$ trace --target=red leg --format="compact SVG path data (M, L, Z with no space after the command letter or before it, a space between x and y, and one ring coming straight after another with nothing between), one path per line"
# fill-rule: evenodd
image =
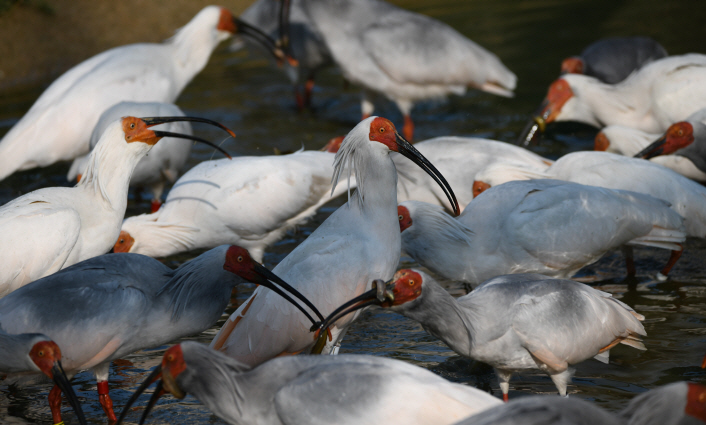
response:
M406 139L411 142L413 140L414 126L413 122L410 116L405 114L404 119L403 134Z
M634 262L633 251L632 247L628 246L623 246L622 249L624 255L628 277L635 277L636 273L635 263Z
M503 401L507 403L509 400L509 395L505 393L503 395Z
M113 403L109 395L108 383L107 381L97 382L97 392L98 390L100 404L102 405L104 411L107 416L110 423L113 423L117 421L116 417L113 410Z
M156 199L152 199L151 204L151 212L153 213L157 212L160 208L162 204L162 202L161 201Z
M58 424L62 423L61 414L61 406L62 400L61 395L61 391L58 386L54 385L48 396L49 404L51 410L53 422L54 424Z
M305 99L302 95L299 90L299 88L296 84L294 87L294 93L298 112L302 112L305 108Z
M662 270L661 273L662 275L667 276L667 275L683 253L683 247L681 244L677 244L682 247L682 250L675 250L671 251L671 255L669 260L668 262Z
M311 100L314 84L314 82L313 77L309 77L305 83L304 90L304 100L303 98L304 106L305 108L310 109L311 107Z

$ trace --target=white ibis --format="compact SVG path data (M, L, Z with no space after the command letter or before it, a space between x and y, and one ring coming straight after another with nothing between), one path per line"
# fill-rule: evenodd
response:
M241 19L259 29L273 38L278 39L283 36L287 37L288 41L284 47L298 63L294 67L288 62L284 62L284 70L294 87L297 105L300 110L311 106L311 97L314 85L314 77L319 71L334 64L327 46L310 21L307 15L302 8L302 0L259 0L254 3L240 15ZM280 8L284 5L288 5L289 16L281 16L283 12ZM240 43L239 39L233 44L239 47ZM281 20L289 18L286 24ZM261 48L259 42L256 47ZM281 34L284 30L287 34Z
M625 190L646 194L669 202L674 210L685 218L684 223L687 236L706 238L706 188L699 184L665 167L643 160L602 152L582 151L564 155L544 171L533 170L509 164L497 163L477 173L473 186L478 191L510 181L547 178L612 189Z
M413 145L428 159L432 162L447 179L454 189L460 205L465 206L473 199L472 187L469 183L473 181L475 174L489 164L510 161L525 164L534 168L544 169L553 162L526 149L507 143L488 139L469 137L451 137L447 136L435 138L420 142ZM453 211L440 187L428 176L422 170L395 154L393 158L399 175L397 189L398 202L409 200L415 200L444 206L449 211Z
M191 152L192 142L185 139L173 139L167 137L165 141L154 146L148 155L142 158L135 168L130 181L130 187L149 187L152 195L151 207L153 212L159 209L165 184L175 182L179 176ZM125 116L186 116L177 105L155 102L121 102L106 110L101 116L91 135L90 144L90 149L94 148L107 127L113 122ZM172 122L156 126L155 129L189 135L193 134L190 122ZM89 155L85 155L74 160L67 175L69 181L79 180L88 162Z
M612 85L603 83L592 77L576 74L565 74L550 85L546 98L535 115L518 138L519 143L528 144L534 137L537 130L544 131L545 125L557 121L577 121L600 128L609 125L623 125L647 132L658 133L664 132L671 124L685 119L695 112L706 107L706 55L696 54L689 54L678 56L670 56L650 63L620 83Z
M561 66L561 73L571 73L582 74L596 78L601 81L610 84L615 84L621 82L634 72L651 62L668 56L666 49L653 39L641 36L634 37L612 37L599 40L586 47L579 56L573 56L563 60Z
M272 270L306 297L325 315L343 302L370 288L373 279L393 275L400 257L400 240L396 209L397 172L390 156L391 151L401 153L424 169L445 187L454 211L458 209L452 190L434 166L400 135L388 119L371 117L362 121L347 134L336 157L333 186L337 186L343 170L354 165L357 190L349 195L349 201L338 209ZM258 288L248 300L230 316L212 342L210 346L244 363L253 366L279 355L299 353L312 347L314 343L309 324L301 314ZM332 339L324 352L333 351L354 318L349 317L332 325Z
M167 391L179 399L190 393L221 419L229 424L250 425L361 424L450 425L467 416L501 404L498 399L476 388L450 382L423 368L393 359L363 355L319 356L298 356L273 359L253 369L242 363L196 342L186 341L172 347L165 352L161 365L157 366L126 405L121 415L119 425L133 403L150 383L162 376L139 423L144 421L160 396Z
M504 400L508 401L509 381L513 373L529 370L538 370L548 374L563 397L574 371L570 366L594 357L607 364L609 360L609 349L620 343L645 351L640 337L646 334L641 322L645 318L609 294L571 280L555 279L540 274L516 274L499 276L484 282L469 294L455 299L431 277L419 270L404 269L397 272L386 288L386 296L377 299L377 288L357 298L350 308L340 308L334 317L339 317L372 302L393 310L420 323L427 332L441 340L458 354L486 363L494 367L499 380ZM328 326L329 318L321 326Z
M462 95L470 87L510 98L516 85L517 77L503 65L497 56L465 37L449 26L429 17L402 9L381 0L359 0L347 2L344 8L337 0L302 0L303 10L315 27L315 31L323 38L333 59L347 80L363 88L362 114L364 118L370 116L374 111L373 94L379 94L393 101L404 115L403 135L412 140L414 127L410 114L413 104L423 100L443 98L451 94Z
M423 266L446 278L475 285L496 275L514 273L541 273L551 277L569 278L584 266L595 262L608 251L625 245L654 247L672 250L670 260L660 274L666 275L679 257L686 236L682 217L669 207L668 203L646 195L552 180L534 180L530 181L514 181L491 188L473 200L458 218L451 217L437 206L415 201L403 202L398 209L402 239L402 249Z
M61 160L70 160L89 152L90 129L94 128L101 114L112 105L122 101L147 102L151 101L173 103L183 89L205 66L212 52L219 43L234 33L247 33L257 37L276 54L282 55L281 51L275 48L274 42L250 26L237 19L226 9L216 6L208 6L200 11L190 22L164 43L138 43L114 48L99 54L75 66L60 77L45 90L26 114L0 141L0 180L17 171L47 166Z
M214 325L221 316L230 300L232 288L245 279L268 288L289 302L294 302L279 286L301 300L323 321L322 316L310 302L259 264L253 262L247 251L240 247L224 245L209 251L173 270L149 257L133 254L111 254L93 258L26 285L0 300L0 328L10 333L32 333L39 332L48 336L62 348L63 366L70 376L83 369L92 369L96 375L99 400L110 421L116 421L108 389L108 374L111 361L141 349L156 347L205 330ZM58 406L51 405L53 414L58 415ZM317 322L303 310L312 325Z
M17 374L42 373L54 381L55 387L50 396L50 405L57 406L57 412L60 412L61 392L65 394L79 421L82 425L86 424L85 417L79 402L62 367L61 360L61 351L57 344L45 335L35 333L10 335L0 330L0 377L4 374ZM60 413L57 417L53 415L53 423L57 424L61 423Z
M635 157L647 159L661 164L695 180L706 183L706 109L698 112L698 117L676 123L669 127L665 134L636 154Z
M85 259L107 253L117 240L127 205L127 191L132 172L139 160L164 136L187 138L205 143L209 142L192 136L161 132L148 127L172 121L198 121L213 124L225 129L222 125L206 119L186 117L170 117L144 118L126 117L112 123L106 130L90 157L81 181L74 188L58 187L40 189L21 196L0 207L0 232L5 236L5 242L0 249L0 254L4 262L0 274L0 297L32 281L48 275Z
M205 161L185 173L172 188L164 205L157 212L130 217L123 222L119 238L114 247L115 252L131 252L156 257L165 257L180 252L201 248L210 248L226 243L239 245L248 249L257 261L261 261L266 248L282 238L287 231L311 218L323 204L346 191L343 184L332 192L333 153L314 151L305 151L291 154L257 157L239 157L232 159Z
M582 425L671 425L700 424L706 422L706 387L695 383L677 382L648 391L633 398L627 407L617 414L607 412L594 404L575 398L539 396L522 397L500 406L493 407L459 422L454 425L557 425L561 424Z

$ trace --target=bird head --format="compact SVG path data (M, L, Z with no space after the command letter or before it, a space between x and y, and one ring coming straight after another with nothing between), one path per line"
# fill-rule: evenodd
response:
M606 134L603 131L599 131L595 137L594 142L594 150L597 151L606 151L609 149L610 145L610 140Z
M113 252L118 253L128 253L134 244L136 240L126 231L121 229L118 239L115 244L113 248Z
M373 116L361 121L344 139L336 156L332 193L343 169L347 165L354 165L359 193L364 193L365 167L368 162L365 157L360 157L358 152L366 149L357 149L367 143L374 149L380 148L387 152L392 151L397 152L406 157L419 166L437 182L444 192L453 208L455 215L458 215L460 210L454 193L447 181L439 171L410 143L398 133L393 123L387 119Z
M561 74L571 73L580 74L584 74L584 61L580 57L575 56L563 59L561 66Z
M35 365L47 376L52 379L65 395L76 414L81 424L86 424L85 417L77 398L69 381L61 365L61 350L55 342L50 340L44 340L35 343L29 353L29 356Z
M311 316L300 304L292 299L287 293L291 294L300 300L307 306L323 321L324 317L312 303L298 291L275 274L257 262L252 259L248 251L244 248L237 246L230 246L227 250L223 269L237 275L242 278L250 282L264 286L277 293L300 310L314 325L318 323Z
M163 131L151 130L150 127L169 122L178 122L185 121L206 123L220 128L226 131L230 136L235 137L235 133L223 125L214 121L203 118L179 116L167 117L158 117L138 118L129 116L121 118L122 128L125 140L128 144L138 142L144 143L151 146L157 143L163 137L170 137L188 139L209 145L223 153L226 157L231 158L227 152L218 146L206 140L190 135Z
M483 192L491 187L491 185L485 182L477 180L474 180L473 184L472 185L472 190L473 196L474 198L478 196Z
M402 269L397 272L390 281L386 282L378 279L372 282L372 289L350 300L337 308L318 326L313 326L310 331L325 330L332 324L339 319L355 311L371 305L376 305L387 308L401 305L414 300L420 296L422 292L423 279L421 274L415 270L407 269ZM326 332L322 332L318 335L324 335Z
M186 365L180 343L168 349L165 353L161 364L163 389L178 398L183 399L187 393L180 389L176 381L178 377L186 368Z
M672 154L678 150L690 145L694 142L694 134L692 124L687 121L683 121L671 125L667 130L665 134L657 140L646 147L635 155L636 158L650 159L656 156Z
M574 96L571 86L565 78L559 78L550 85L547 95L542 103L524 129L521 133L518 139L518 144L526 146L530 144L536 135L537 130L542 133L544 132L547 124L556 120L566 102Z
M285 61L291 66L298 67L298 61L285 53L272 38L257 28L234 16L231 12L224 8L221 8L220 15L217 26L217 30L225 34L224 39L233 34L240 34L251 37L259 43L269 52L273 55L279 64Z
M398 205L398 217L400 229L400 232L402 232L408 228L414 223L409 212L408 208L402 205Z

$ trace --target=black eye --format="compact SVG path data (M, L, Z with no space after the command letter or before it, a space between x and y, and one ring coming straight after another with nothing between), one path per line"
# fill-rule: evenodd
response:
M404 217L402 217L404 216L400 214L399 216L398 214L398 220L401 221L402 221Z
M134 129L135 128L135 124L133 123L131 123L130 126L131 129Z
M124 239L120 239L119 242L119 243L123 244L121 243L124 243Z
M38 357L44 357L44 352L45 351L41 350L37 353Z
M238 256L237 259L238 262L242 262L243 260L243 256Z

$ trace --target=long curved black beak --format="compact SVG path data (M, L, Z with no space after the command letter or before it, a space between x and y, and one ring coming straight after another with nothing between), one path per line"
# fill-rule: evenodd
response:
M281 0L279 15L279 38L276 44L285 51L287 55L291 56L291 51L289 41L289 30L290 12L291 0Z
M664 135L652 143L636 154L633 157L638 158L649 159L660 155L663 153L666 142L666 135Z
M74 411L75 412L80 424L85 425L87 424L83 411L76 395L64 371L60 361L56 361L51 369L53 381L66 397Z
M163 387L163 381L159 381L156 386L152 396L151 396L140 420L138 425L143 425L152 409L156 404L159 398L164 394Z
M524 147L537 144L537 134L545 132L546 125L545 121L549 115L551 111L547 109L548 101L545 99L529 120L520 134L517 140L516 145Z
M140 119L147 124L147 127L151 127L157 125L172 122L182 122L186 121L191 122L197 122L209 124L222 129L228 133L232 137L236 137L234 132L222 124L215 121L204 118L196 117L173 116L169 117L145 117ZM195 136L156 130L154 132L157 137L170 137L187 139L196 141L210 146L221 152L230 159L233 159L226 151L213 143L201 138Z
M251 37L257 41L265 47L265 49L269 51L280 64L286 59L293 67L297 65L296 60L287 55L283 51L272 38L257 28L239 19L234 17L233 22L237 29L238 33Z
M459 207L458 202L453 191L448 183L441 173L410 143L405 138L395 131L397 142L398 152L412 161L425 171L437 182L444 192L449 200L455 215L459 216Z
M324 320L323 316L315 306L304 296L294 288L265 267L253 261L255 272L263 278L262 281L254 282L264 286L274 291L296 307L312 322L313 326L317 326L318 322L314 320L311 316L300 304L295 301L286 293L282 289L287 291L300 300L314 312L322 322Z
M155 368L142 383L129 399L126 404L119 416L117 421L115 425L120 425L124 419L127 413L132 405L146 389L150 385L156 380L160 378L162 370L161 367L161 363L155 367ZM159 393L156 390L155 393Z
M320 330L319 337L310 354L319 354L324 346L328 328L339 319L348 314L371 305L377 305L382 306L387 304L391 305L394 301L394 296L391 291L387 290L385 282L381 280L373 280L372 289L356 297L341 305L319 324L314 324L310 330L312 332Z

